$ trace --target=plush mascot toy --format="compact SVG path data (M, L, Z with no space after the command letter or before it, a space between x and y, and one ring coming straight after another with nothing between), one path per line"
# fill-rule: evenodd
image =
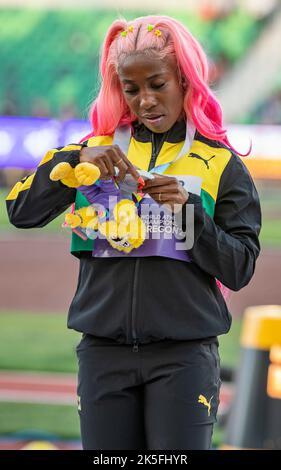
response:
M105 221L99 225L99 231L105 236L112 247L118 250L128 253L134 248L141 246L145 238L146 228L144 223L137 213L137 209L133 200L123 199L116 204L113 210L114 220Z
M50 174L50 179L53 181L60 181L68 187L77 188L82 185L86 185L88 186L93 184L97 181L100 176L100 172L99 168L95 165L88 162L80 163L74 168L67 162L61 162L54 167Z
M114 179L106 180L99 180L100 174L99 168L95 165L88 162L80 163L74 169L68 162L62 162L55 166L50 174L50 179L54 181L60 181L68 187L76 188L84 194L91 205L66 214L64 226L69 226L78 235L87 240L87 235L92 231L99 231L108 241L111 246L116 249L128 253L133 249L142 245L145 239L146 233L146 227L143 221L138 215L136 204L132 199L122 199L120 190ZM99 210L98 204L108 205L108 196L116 196L118 202L113 209L113 219L106 220L104 216L104 212ZM144 183L140 176L139 187Z

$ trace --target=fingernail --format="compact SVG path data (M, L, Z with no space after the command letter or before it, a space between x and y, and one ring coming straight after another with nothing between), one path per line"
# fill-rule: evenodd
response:
M141 176L139 177L138 178L138 189L140 190L145 186L145 182L143 178Z

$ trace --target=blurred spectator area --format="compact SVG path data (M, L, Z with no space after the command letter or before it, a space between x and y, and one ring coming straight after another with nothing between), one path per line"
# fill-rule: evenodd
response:
M82 10L11 9L3 8L0 1L1 26L0 31L0 115L11 115L53 116L67 119L73 117L86 118L90 104L96 96L99 86L99 74L98 67L100 47L106 31L114 19L118 18L120 11L116 8L104 10ZM221 2L200 2L200 9L182 11L165 9L164 13L179 19L188 27L201 42L208 54L211 64L211 81L216 89L223 74L245 55L268 21L271 11L248 11L239 7L239 2L224 2L230 7L226 8ZM149 11L133 10L121 12L128 20L137 16L146 15Z

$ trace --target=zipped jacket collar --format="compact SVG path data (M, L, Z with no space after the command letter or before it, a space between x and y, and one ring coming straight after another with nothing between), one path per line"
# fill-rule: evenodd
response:
M177 143L185 140L186 132L186 121L183 119L179 121L176 121L170 129L163 133L158 133L154 132L147 128L144 124L137 121L132 123L133 129L133 135L134 139L140 142L151 142L152 146L152 152L150 161L148 171L155 167L156 161L164 142Z

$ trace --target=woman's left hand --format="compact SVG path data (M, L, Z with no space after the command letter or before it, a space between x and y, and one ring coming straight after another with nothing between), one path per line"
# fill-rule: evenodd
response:
M166 175L159 175L153 172L154 179L145 181L145 184L142 189L142 192L149 194L157 203L171 206L172 210L174 210L174 204L182 205L188 200L189 194L183 187L179 181L175 177L171 177Z

